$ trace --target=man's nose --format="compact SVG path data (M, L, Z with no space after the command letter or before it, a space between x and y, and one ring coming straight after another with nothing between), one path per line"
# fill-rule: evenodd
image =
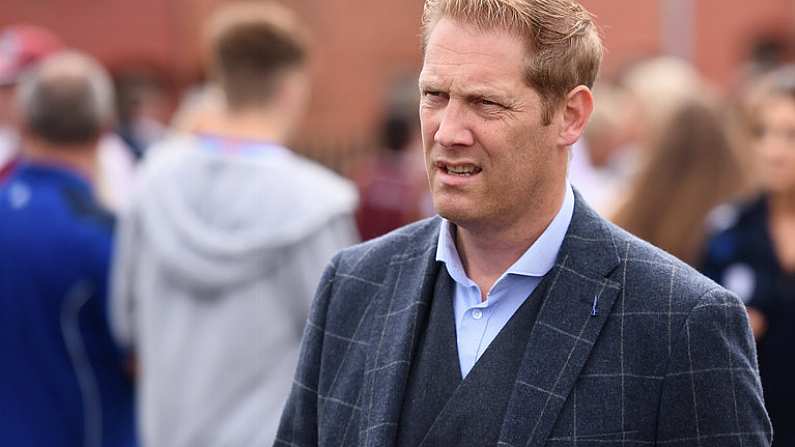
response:
M446 148L452 148L458 146L471 146L474 142L474 137L470 128L469 119L466 107L459 102L454 100L450 100L442 115L438 128L434 136L435 142Z

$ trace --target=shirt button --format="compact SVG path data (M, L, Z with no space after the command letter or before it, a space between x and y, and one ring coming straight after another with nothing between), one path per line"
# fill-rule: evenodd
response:
M472 317L476 320L480 320L482 318L483 314L481 310L479 309L475 309L472 313Z

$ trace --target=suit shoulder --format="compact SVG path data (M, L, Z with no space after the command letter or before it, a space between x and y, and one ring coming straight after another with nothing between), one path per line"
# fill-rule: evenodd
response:
M668 306L691 308L696 305L703 296L715 290L719 291L723 290L719 285L676 257L612 224L608 224L617 246L622 263L615 273L624 284L628 294L641 296L652 303Z

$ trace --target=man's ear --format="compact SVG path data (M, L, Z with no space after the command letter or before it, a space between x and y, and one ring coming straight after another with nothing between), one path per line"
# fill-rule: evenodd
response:
M562 146L569 146L575 143L581 136L588 122L593 111L594 101L592 93L590 89L584 85L580 85L569 92L565 99L563 111L563 120L558 143Z

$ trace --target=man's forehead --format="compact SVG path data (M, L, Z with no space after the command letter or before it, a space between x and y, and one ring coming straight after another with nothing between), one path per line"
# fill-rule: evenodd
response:
M494 79L488 79L473 77L449 77L432 73L423 72L420 76L419 81L420 88L429 88L442 89L448 91L452 91L456 93L477 96L485 96L489 94L501 93L510 91L513 83Z
M419 85L421 89L428 88L440 89L456 94L471 96L505 95L515 93L517 89L524 86L521 68L518 64L510 69L474 62L454 65L429 63L425 62L419 77Z
M514 34L499 30L483 30L471 25L443 19L435 25L425 50L421 78L426 81L442 82L452 79L458 79L470 84L481 82L487 85L495 83L512 82L522 79L525 65L526 47Z

